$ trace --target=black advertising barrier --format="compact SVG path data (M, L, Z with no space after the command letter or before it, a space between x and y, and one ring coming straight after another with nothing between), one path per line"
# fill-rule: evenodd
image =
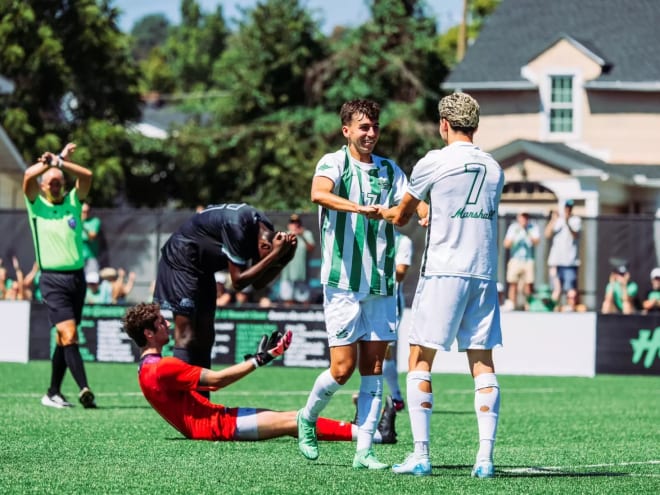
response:
M596 373L648 375L660 375L660 315L607 315L599 314L597 320L596 367Z
M292 346L282 359L274 361L272 365L285 366L318 367L329 367L329 354L322 309L318 307L302 308L262 308L251 306L219 308L216 312L215 329L216 336L211 360L215 364L232 364L243 360L244 354L253 354L263 333L269 335L276 329L291 330L294 334ZM115 362L136 362L139 357L139 351L132 341L122 330L122 322L127 307L114 305L85 306L79 330L79 345L84 361ZM55 342L54 329L49 326L46 305L33 302L30 317L30 339L29 360L49 359ZM172 355L173 340L163 351L163 355ZM172 316L164 312L166 318Z

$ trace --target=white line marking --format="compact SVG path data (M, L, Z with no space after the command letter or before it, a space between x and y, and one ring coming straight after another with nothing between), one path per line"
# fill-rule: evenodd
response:
M660 460L649 460L647 461L635 461L612 463L591 464L583 465L561 466L534 466L518 468L509 468L495 469L498 471L515 474L529 474L533 475L554 474L558 475L567 474L583 474L579 472L584 469L605 468L612 468L628 466L643 465L656 465L660 464ZM660 477L660 473L620 473L624 475L642 477ZM582 473L587 475L590 473Z

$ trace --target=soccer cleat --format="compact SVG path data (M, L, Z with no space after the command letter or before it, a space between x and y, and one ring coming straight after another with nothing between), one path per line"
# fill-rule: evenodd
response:
M310 460L314 460L318 458L319 454L318 447L318 442L316 432L316 424L303 418L302 409L298 411L296 418L298 429L298 447L303 456Z
M364 449L356 452L353 462L353 468L358 469L381 470L389 467L390 466L379 461L376 457L372 449L371 448L367 449Z
M391 396L386 396L385 405L382 412L380 420L376 429L380 432L382 438L381 443L386 444L392 444L396 443L397 434L395 430L396 407Z
M484 479L489 478L494 478L494 467L492 462L486 461L481 461L475 465L471 473L472 477Z
M64 396L60 393L56 393L51 395L47 394L44 395L41 400L41 404L48 407L58 408L62 408L73 407L73 405L66 400Z
M405 409L405 402L402 400L393 399L393 404L396 411L397 412L399 412Z
M80 391L79 396L79 401L83 406L85 408L96 408L95 397L91 390L86 387Z
M410 474L416 476L427 476L431 474L431 468L430 459L427 457L422 457L412 453L410 453L402 464L394 464L392 467L392 471L397 474Z

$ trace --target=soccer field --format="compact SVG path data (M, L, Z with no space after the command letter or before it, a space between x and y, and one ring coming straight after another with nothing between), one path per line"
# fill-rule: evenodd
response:
M374 472L354 471L351 466L355 444L342 442L320 443L320 458L313 463L300 456L293 437L254 443L187 441L153 411L139 392L135 364L87 363L87 372L97 397L98 410L85 410L81 406L61 411L39 405L49 379L50 362L39 361L26 364L0 363L0 405L2 412L2 437L0 461L0 485L2 493L150 493L231 494L235 493L284 494L423 494L430 493L527 494L656 494L660 492L660 378L608 376L585 378L501 376L502 402L495 456L496 478L480 481L469 477L478 442L470 376L434 374L435 406L432 421L432 477L420 478L396 475L388 471ZM300 409L319 370L269 367L258 371L230 388L212 394L212 400L233 406L256 406L283 410ZM407 412L397 416L398 444L375 447L379 458L386 463L401 462L412 447ZM358 388L357 375L336 395L324 415L350 421L354 412L350 394ZM77 396L72 378L68 374L62 390L71 400Z

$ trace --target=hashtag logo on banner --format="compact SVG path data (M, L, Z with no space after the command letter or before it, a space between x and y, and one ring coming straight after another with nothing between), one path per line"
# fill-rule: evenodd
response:
M645 368L650 368L655 360L656 356L660 356L660 327L657 327L653 332L653 336L651 339L651 330L645 329L639 330L638 338L630 340L633 350L633 355L632 360L633 364L638 364L646 352L646 356L643 363Z

